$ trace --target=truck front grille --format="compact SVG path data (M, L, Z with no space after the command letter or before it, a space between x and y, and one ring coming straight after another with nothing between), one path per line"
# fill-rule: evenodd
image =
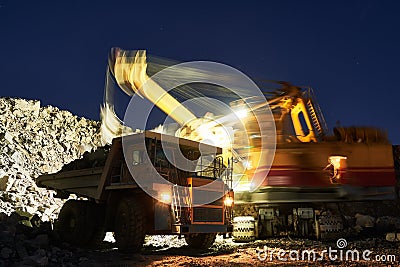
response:
M194 207L193 210L193 222L219 222L223 223L223 208L212 208L198 207Z

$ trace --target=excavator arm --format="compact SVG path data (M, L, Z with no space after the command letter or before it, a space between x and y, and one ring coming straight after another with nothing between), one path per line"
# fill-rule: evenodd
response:
M114 48L109 59L109 72L115 81L125 94L129 96L136 94L143 98L145 98L162 110L166 114L178 123L181 127L176 133L177 137L185 138L195 141L207 143L207 140L211 140L219 146L223 147L223 157L225 163L234 156L240 162L242 158L232 149L233 133L223 123L227 118L231 120L230 115L223 118L206 114L204 117L198 118L176 99L172 96L147 74L146 51L128 51ZM124 127L122 121L116 116L112 101L105 101L101 110L102 124L102 134L104 143L110 143L112 139L125 133L130 133L129 129L122 130ZM235 173L242 173L246 170L244 164L235 164Z

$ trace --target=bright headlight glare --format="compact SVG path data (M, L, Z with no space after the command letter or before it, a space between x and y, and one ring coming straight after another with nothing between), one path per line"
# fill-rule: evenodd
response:
M249 170L253 168L252 163L252 161L250 160L244 160L242 163L245 168Z
M242 119L246 117L247 117L247 113L248 113L246 109L243 108L243 109L236 110L234 111L236 116L240 119Z
M346 163L347 157L341 156L330 156L328 159L329 163L331 163L334 167L336 169L344 168L346 167Z
M234 201L234 199L230 196L226 196L228 197L225 197L224 201L224 205L226 206L230 206L229 207L233 205Z
M163 192L162 194L161 192L161 201L165 203L171 203L171 194L167 192Z

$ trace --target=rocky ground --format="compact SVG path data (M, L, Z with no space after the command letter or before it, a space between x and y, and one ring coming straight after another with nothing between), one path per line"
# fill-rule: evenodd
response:
M73 247L65 243L60 242L51 230L50 223L35 224L31 227L20 223L24 218L16 214L12 215L1 221L0 227L1 235L0 266L193 266L265 266L269 265L282 266L399 266L400 246L399 242L390 242L385 240L384 235L371 237L364 236L356 238L348 238L339 250L337 240L323 242L286 236L247 243L235 243L230 239L224 239L218 235L216 242L210 249L200 250L189 249L184 240L174 236L147 236L145 246L139 254L122 254L115 248L111 232L107 236L102 248L98 250L90 250ZM357 251L359 258L355 255L353 259L350 253L346 259L347 250ZM303 254L303 251L311 251L312 254ZM332 251L330 256L327 251Z
M34 179L41 174L57 172L66 164L82 156L84 152L93 150L100 144L99 133L100 123L75 116L67 111L63 111L51 106L41 107L39 101L31 100L4 98L0 98L0 233L0 266L10 264L14 262L25 262L29 266L36 265L45 265L48 251L44 251L43 247L49 245L49 233L51 233L51 225L64 202L54 197L54 192L36 186Z
M327 242L299 239L287 236L244 244L233 243L231 239L217 238L217 242L208 250L190 250L184 240L168 236L159 236L147 237L145 246L140 254L130 255L120 254L115 248L111 233L108 233L101 250L91 250L76 248L61 242L51 228L64 201L54 198L54 192L37 187L34 181L39 174L56 172L66 164L82 156L85 151L90 151L100 145L99 123L83 118L79 118L67 111L63 111L51 106L41 107L39 101L18 99L0 98L0 267L5 266L206 266L215 265L226 266L311 265L327 266L339 265L350 266L383 264L376 261L375 255L390 257L390 261L384 262L383 265L397 266L400 258L399 242L390 242L386 240L385 229L400 229L399 219L395 217L373 219L381 229L379 234L370 232L360 237L349 239L347 246L343 249L371 250L371 258L375 261L349 261L331 260L323 253L323 249L337 248L336 241ZM278 260L280 249L284 250L288 256L291 251L314 250L321 260L315 261L310 260L282 261ZM394 263L392 255L396 257Z

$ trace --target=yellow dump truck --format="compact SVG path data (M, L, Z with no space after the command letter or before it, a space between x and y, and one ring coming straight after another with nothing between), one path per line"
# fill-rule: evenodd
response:
M230 176L230 166L223 163L220 155L223 149L188 140L146 131L146 132L113 139L112 145L100 148L91 153L85 153L84 157L65 166L58 173L43 175L37 178L37 185L57 191L57 197L66 198L73 194L80 198L66 201L55 224L55 229L63 241L82 246L96 246L103 240L106 232L113 232L119 249L128 252L138 251L142 246L146 235L163 234L172 234L183 236L190 247L197 248L207 248L213 244L217 233L228 235L232 232L232 216L233 194ZM174 161L179 156L183 156L192 165L187 167L178 166ZM213 201L209 203L203 199L213 196Z

